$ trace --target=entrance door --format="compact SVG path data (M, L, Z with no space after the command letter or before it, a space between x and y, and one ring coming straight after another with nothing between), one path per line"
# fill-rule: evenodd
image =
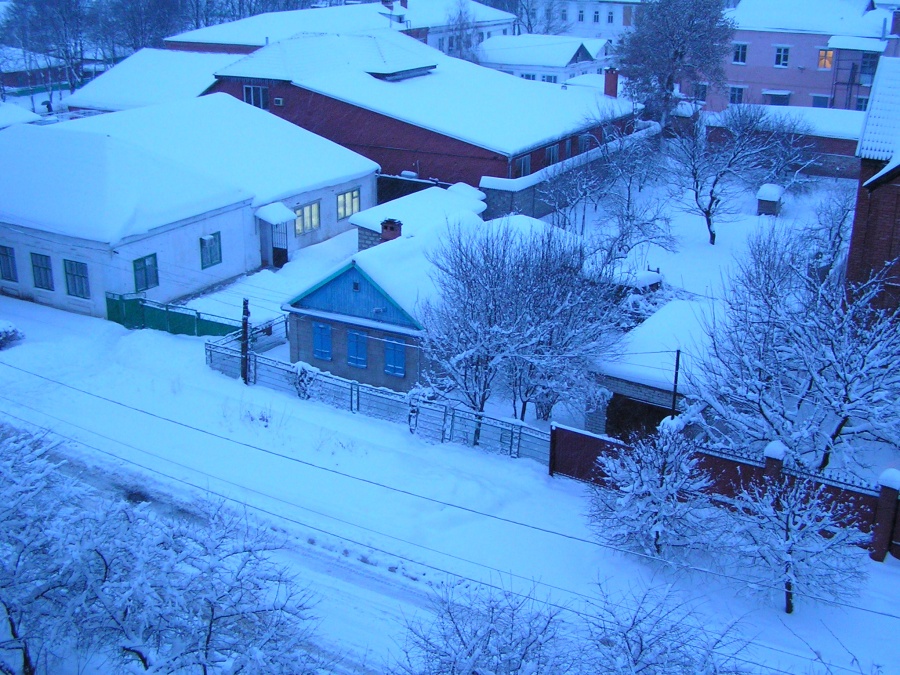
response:
M275 268L282 268L288 261L288 227L289 223L280 223L273 226L272 247L272 262Z

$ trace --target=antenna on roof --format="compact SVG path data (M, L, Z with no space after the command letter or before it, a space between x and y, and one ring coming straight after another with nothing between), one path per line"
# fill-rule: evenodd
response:
M266 46L269 45L269 38L267 35L265 38L265 44Z

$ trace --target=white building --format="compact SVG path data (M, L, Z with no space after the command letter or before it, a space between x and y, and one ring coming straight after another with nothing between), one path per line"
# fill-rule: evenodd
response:
M552 0L547 2L544 10L559 13L558 21L554 17L554 25L558 25L564 29L564 34L586 38L602 38L616 42L622 34L633 26L636 12L642 0L593 1L565 0Z
M106 294L142 293L147 299L163 303L188 295L266 264L284 263L292 251L351 228L349 215L376 203L375 162L225 95L102 115L48 126L18 125L0 132L0 174L14 178L0 182L0 292L95 316L106 316Z
M495 36L487 39L478 46L477 55L479 65L502 71L526 79L555 83L562 83L576 76L601 73L609 63L610 44L608 40L590 39L558 35L523 34L514 36Z

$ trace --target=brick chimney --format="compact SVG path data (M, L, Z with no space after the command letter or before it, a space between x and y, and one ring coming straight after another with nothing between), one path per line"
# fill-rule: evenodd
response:
M608 68L605 72L604 93L605 95L616 98L618 91L618 71L614 68Z
M400 4L402 8L407 9L408 9L408 0L400 0Z
M402 233L402 222L396 219L388 218L381 222L381 241L384 242L390 241L400 237Z

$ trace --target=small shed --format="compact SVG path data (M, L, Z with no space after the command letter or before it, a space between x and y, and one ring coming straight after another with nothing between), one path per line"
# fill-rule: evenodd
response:
M775 216L779 215L781 208L783 195L785 191L784 187L772 183L762 185L758 191L757 196L758 205L757 210L757 215L770 215Z

